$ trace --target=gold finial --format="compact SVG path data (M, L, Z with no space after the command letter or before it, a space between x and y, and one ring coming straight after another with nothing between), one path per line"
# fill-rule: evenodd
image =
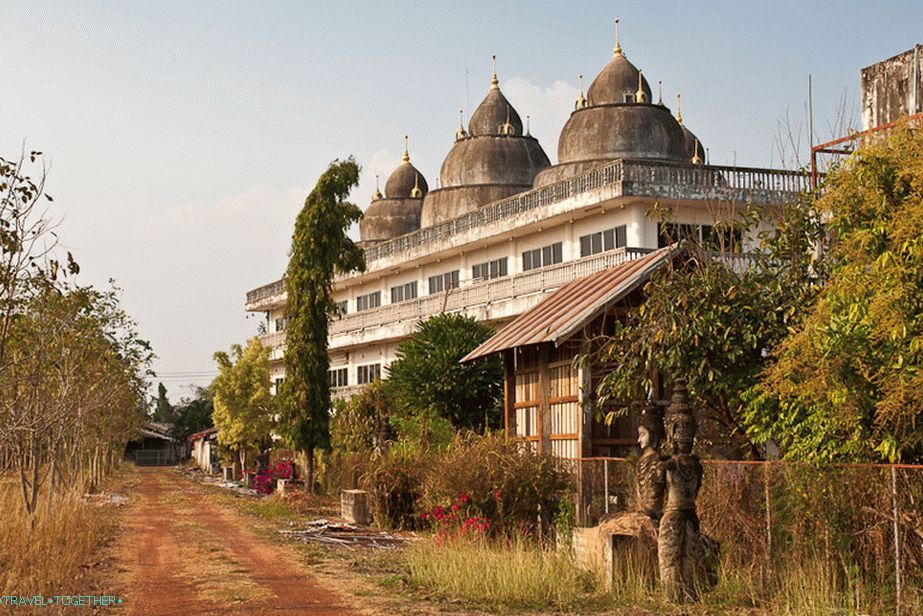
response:
M580 92L577 100L575 104L575 109L580 109L584 108L588 106L588 102L584 95L583 88L583 75L579 75L579 84Z
M681 112L680 105L681 94L677 94L677 111L676 118L678 122L682 127L683 124L683 120Z
M615 37L616 43L615 41L614 55L619 56L623 55L622 49L620 45L619 38L619 20L617 17L614 21L615 27Z
M418 199L423 197L422 191L419 187L419 172L415 176L415 184L413 188L410 193L410 197Z
M701 164L702 160L699 155L699 140L695 138L695 147L694 154L691 160L692 164Z
M527 136L531 136L530 127L530 115L526 115L526 130L525 135Z
M380 185L379 180L380 176L376 174L376 188L375 192L372 197L372 201L376 201L382 199L383 195L380 190Z
M467 137L467 132L464 127L463 120L463 110L459 110L460 118L460 123L455 136L457 141L461 140Z
M496 67L496 54L492 54L492 72L491 85L491 89L499 89L499 84L497 76Z
M507 104L507 111L506 122L501 126L499 131L501 135L515 135L515 127L511 123L511 107Z
M408 135L405 135L404 138L405 142L405 146L402 158L403 162L410 162L410 159L408 146L409 142Z
M658 104L659 106L663 106L662 92L662 80L658 80Z
M638 89L635 94L635 103L647 103L647 96L643 90L642 81L643 76L642 75L643 71L639 69L638 74Z

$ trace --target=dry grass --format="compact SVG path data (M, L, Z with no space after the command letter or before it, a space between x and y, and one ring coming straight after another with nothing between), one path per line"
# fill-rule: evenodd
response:
M35 518L34 528L30 528L30 522L21 502L18 483L7 477L0 479L0 583L0 595L13 595L64 594L68 592L86 592L86 570L93 562L101 545L111 533L111 517L105 512L106 508L87 503L80 493L68 492L49 500L48 495L43 493Z
M464 601L479 605L511 609L552 607L560 611L570 611L593 599L597 592L598 585L594 577L579 569L566 553L545 550L523 541L506 542L480 540L476 541L457 541L445 546L439 546L428 540L412 546L407 550L406 559L410 582L443 599Z

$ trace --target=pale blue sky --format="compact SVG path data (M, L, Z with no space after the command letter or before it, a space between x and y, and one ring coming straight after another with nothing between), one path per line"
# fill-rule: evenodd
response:
M844 92L850 117L858 123L858 69L910 48L923 40L923 2L725 2L667 3L655 2L273 3L210 2L16 3L0 1L0 54L5 64L0 111L0 152L11 157L26 138L28 147L44 150L53 162L48 189L55 197L62 239L83 264L83 282L101 284L113 276L124 289L124 301L160 357L155 367L166 373L214 371L211 353L254 334L257 322L242 311L245 291L277 278L284 269L293 219L317 176L331 159L353 153L366 170L354 200L365 208L377 173L385 176L399 160L404 132L411 134L411 155L432 186L453 138L460 108L473 109L487 91L490 53L497 53L501 86L521 115L532 114L532 131L555 161L557 135L573 105L579 73L589 82L609 59L613 45L612 18L621 17L622 48L653 85L663 79L665 103L673 109L676 91L683 92L683 118L709 149L712 163L778 167L778 121L788 113L796 127L803 122L809 72L814 78L815 134L825 140ZM165 378L173 398L189 393L186 382L208 383L209 378Z

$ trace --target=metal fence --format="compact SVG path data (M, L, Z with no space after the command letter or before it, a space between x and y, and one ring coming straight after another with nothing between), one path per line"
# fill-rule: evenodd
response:
M809 565L825 567L844 589L861 586L864 592L874 592L881 605L890 606L890 613L923 614L923 465L835 465L820 467L800 463L703 460L704 476L697 506L703 532L720 541L723 566L752 579L762 580L766 589L792 568ZM588 458L565 462L576 473L582 521L590 526L609 515L634 508L634 463L632 459L608 458Z
M172 449L154 449L152 450L138 450L132 451L126 454L127 458L139 466L168 466L177 464L180 460L178 452Z

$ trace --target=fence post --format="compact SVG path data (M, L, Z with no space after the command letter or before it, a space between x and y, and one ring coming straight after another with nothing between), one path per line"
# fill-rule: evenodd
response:
M893 465L890 467L891 473L892 509L895 558L895 612L896 616L901 616L902 590L901 567L900 538L899 512L897 494L897 470Z
M608 470L608 459L604 459L604 511L607 515L609 512L609 493Z
M767 576L767 587L771 589L773 573L773 563L772 522L771 497L771 489L770 491L772 463L767 461L763 466L764 470L764 488L765 510L766 536Z

